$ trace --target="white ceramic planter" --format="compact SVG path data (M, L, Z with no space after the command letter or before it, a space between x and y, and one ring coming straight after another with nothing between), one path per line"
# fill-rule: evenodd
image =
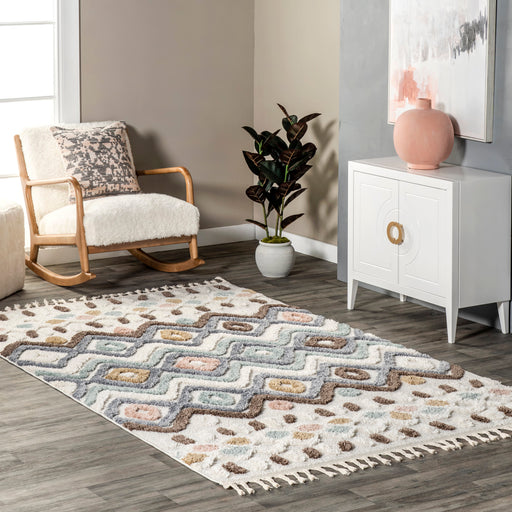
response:
M255 252L255 258L257 266L262 275L266 277L275 278L286 277L290 272L293 266L295 258L295 252L290 242L276 244L259 241L259 244Z

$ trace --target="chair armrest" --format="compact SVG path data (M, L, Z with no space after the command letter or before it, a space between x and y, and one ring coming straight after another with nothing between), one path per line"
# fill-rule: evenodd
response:
M139 176L160 175L164 174L179 173L184 177L186 186L186 201L194 205L193 183L190 173L186 168L182 167L170 167L168 168L162 168L146 170L140 170L136 171L138 177Z
M81 187L76 177L72 176L68 176L64 177L38 180L28 180L24 182L24 186L28 189L27 192L30 196L30 201L32 204L31 192L31 188L35 186L43 186L68 183L73 187L75 193L76 209L76 235L79 240L77 244L78 246L85 245L85 233L83 221L84 213L83 196Z
M50 185L67 183L71 184L74 189L77 203L83 202L83 196L81 188L79 183L76 177L72 176L66 176L68 177L63 177L47 179L37 180L27 180L24 185L28 187L39 186L45 186Z

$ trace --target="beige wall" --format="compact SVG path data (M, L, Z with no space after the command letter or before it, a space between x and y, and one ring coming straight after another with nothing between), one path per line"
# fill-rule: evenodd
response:
M181 165L189 167L194 179L197 203L201 211L201 228L239 224L252 215L252 206L243 192L253 180L240 155L246 141L240 126L253 123L254 19L254 0L81 0L81 99L82 121L124 119L131 126L130 135L137 167L142 168ZM175 193L178 187L182 198L184 189L178 177L144 178L142 185L145 190Z
M309 137L319 146L313 169L301 181L309 190L290 207L290 213L306 212L305 216L290 226L288 231L328 243L336 244L339 108L340 16L340 0L255 0L254 127L259 131L267 129L272 131L280 127L282 114L276 105L277 101L286 106L289 112L300 116L314 112L321 112L322 116L310 124L310 130L304 140Z

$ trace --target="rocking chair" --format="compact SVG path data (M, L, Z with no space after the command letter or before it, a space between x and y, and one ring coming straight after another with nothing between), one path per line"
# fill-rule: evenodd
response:
M15 142L21 182L27 209L30 232L30 253L25 255L25 265L43 279L60 286L71 286L83 283L96 277L90 270L89 254L121 250L126 250L149 267L164 272L178 272L192 269L205 263L198 255L197 236L199 225L199 211L194 205L192 178L185 167L176 167L137 171L135 176L143 176L179 173L184 177L186 186L186 201L164 194L144 193L123 193L84 200L84 190L77 178L67 173L60 149L48 126L27 129L15 136ZM65 276L54 272L37 262L40 246L73 246L78 248L81 270L77 275ZM177 263L167 263L159 260L144 251L145 248L188 242L190 258ZM112 123L103 122L59 126L76 130L87 130L103 128ZM70 203L71 192L74 197L74 204ZM126 138L130 158L132 153Z

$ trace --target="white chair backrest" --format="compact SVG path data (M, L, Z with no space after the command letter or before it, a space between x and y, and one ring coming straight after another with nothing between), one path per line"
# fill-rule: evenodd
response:
M65 168L59 148L50 130L50 126L38 126L24 129L19 133L29 179L39 180L66 176ZM68 195L68 183L48 186L33 187L33 202L37 222L48 213L69 204ZM113 121L91 123L69 124L56 124L55 126L85 130L110 125Z

